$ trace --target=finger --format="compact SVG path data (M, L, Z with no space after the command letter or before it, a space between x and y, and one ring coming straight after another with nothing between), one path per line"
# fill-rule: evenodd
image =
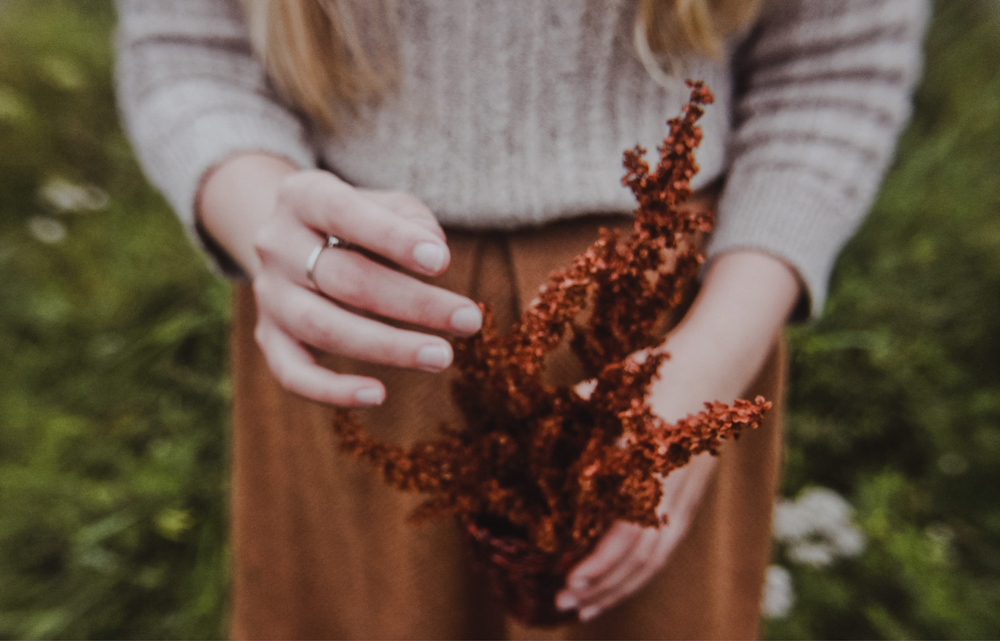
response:
M690 464L668 476L664 482L664 504L671 517L670 523L662 528L641 528L642 534L641 539L631 546L627 555L623 556L618 566L574 590L572 582L578 579L571 574L571 587L560 594L560 604L571 604L579 610L580 621L589 620L646 584L664 564L686 533L693 514L716 462L714 457L707 455L694 458ZM619 523L615 526L623 525L638 527L632 524Z
M602 591L597 595L582 597L578 614L582 622L591 619L632 593L642 588L663 567L686 534L693 514L704 487L704 481L710 474L713 462L709 461L698 466L684 468L668 477L669 483L665 483L664 503L669 503L670 523L658 529L649 528L645 530L647 538L635 547L635 557L641 561L624 568L615 576L594 586Z
M331 234L387 258L405 268L429 275L436 275L445 269L450 259L448 248L442 238L422 225L398 215L327 172L299 172L286 179L279 194L279 208L291 208L304 223L320 232Z
M328 257L315 279L320 291L334 299L378 315L433 329L465 335L476 333L482 326L482 315L478 306L469 299L444 289L432 286L354 252L338 251Z
M328 300L302 288L274 287L274 292L266 291L270 286L266 279L258 278L254 288L262 291L258 298L281 329L297 340L327 352L374 363L438 372L449 366L454 356L449 342L439 337L391 327L385 324L347 311Z
M678 523L676 524L669 524L661 527L661 535L656 542L656 547L651 555L658 567L663 565L668 562L673 552L687 533L688 529L688 523Z
M662 483L663 497L656 511L660 516L667 514L671 524L686 527L706 490L718 461L717 457L708 452L704 452L694 457L685 466L667 475Z
M570 572L567 578L567 588L560 592L557 599L557 605L560 609L567 610L578 607L581 594L601 577L615 567L641 534L641 529L629 523L619 522L614 524L598 543L593 551Z
M263 320L257 327L255 335L270 369L279 383L287 390L318 402L347 407L378 405L385 399L385 388L378 380L366 377L338 374L317 365L308 352L271 322Z
M580 607L578 617L581 622L592 620L608 609L612 607L626 597L637 591L649 581L659 568L657 564L645 563L638 566L611 590L606 591L594 601Z
M614 590L610 590L580 608L579 617L581 621L586 621L594 618L626 597L642 588L661 570L680 537L675 533L662 532L660 537L654 536L652 550L647 551L647 560L624 577Z
M368 197L400 216L408 219L424 227L436 235L442 240L446 240L444 232L433 213L418 199L408 194L401 192L390 192L379 190L367 190L361 189L360 191Z
M357 252L338 248L322 250L314 265L314 279L316 288L325 295L353 307L386 317L429 328L464 335L475 333L482 325L482 315L478 307L470 299L445 289L427 284L399 271L378 263ZM278 268L292 281L304 288L312 289L314 285L308 279L302 258L323 242L317 234L301 226L289 224L278 228L273 238L258 242L258 252L265 264L276 263Z
M652 528L645 528L636 542L620 560L616 566L596 580L584 590L577 592L581 619L591 618L611 604L618 601L629 593L624 586L635 583L636 578L640 586L653 572L649 569L655 566L655 552L660 532Z

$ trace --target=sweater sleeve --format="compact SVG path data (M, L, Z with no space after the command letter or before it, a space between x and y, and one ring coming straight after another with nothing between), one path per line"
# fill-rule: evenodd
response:
M116 84L119 106L129 136L148 179L165 195L194 241L207 249L221 270L230 275L239 275L235 265L196 229L194 206L199 185L208 171L228 157L241 152L260 151L283 157L303 168L315 166L315 154L308 143L304 124L278 100L268 84L263 68L253 56L246 29L236 0L118 0Z
M764 251L785 261L797 271L805 292L796 315L802 317L818 314L824 306L829 276L838 253L859 225L876 194L882 176L892 156L895 140L910 112L910 93L920 70L922 36L929 12L925 0L788 0L766 13L735 59L737 80L731 165L717 211L718 223L707 250L709 261L727 251L746 248Z

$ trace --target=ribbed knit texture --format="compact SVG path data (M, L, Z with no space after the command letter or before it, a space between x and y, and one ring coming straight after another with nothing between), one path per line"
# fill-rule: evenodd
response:
M578 215L632 210L631 194L620 185L622 151L638 143L653 151L687 95L682 78L704 79L717 96L702 122L705 133L696 188L728 174L708 257L736 249L757 249L784 259L799 272L814 312L822 308L832 262L867 210L891 155L895 137L909 112L909 93L919 69L920 40L928 12L925 0L791 0L772 4L744 40L730 42L730 59L715 61L693 55L682 56L670 71L675 82L657 85L634 51L635 2L602 0L406 0L400 3L402 77L399 88L365 119L332 139L319 137L276 99L251 51L238 7L233 0L120 0L118 85L121 108L140 159L152 182L163 191L190 230L193 226L193 204L201 178L215 164L240 151L265 151L284 156L305 168L321 160L344 179L359 186L407 191L424 201L445 225L475 228L512 228Z

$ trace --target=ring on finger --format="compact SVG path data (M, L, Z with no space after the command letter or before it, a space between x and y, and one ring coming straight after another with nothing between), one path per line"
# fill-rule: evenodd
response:
M327 235L325 241L315 247L309 256L306 266L306 276L308 281L314 290L319 291L319 287L315 280L315 268L320 256L325 249L332 248L347 248L348 244L347 242L333 235Z

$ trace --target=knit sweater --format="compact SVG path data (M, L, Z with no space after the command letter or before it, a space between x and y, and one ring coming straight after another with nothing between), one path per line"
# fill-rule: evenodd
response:
M822 309L833 261L868 209L891 155L896 135L909 114L909 94L920 67L920 42L928 11L926 0L775 0L749 30L728 40L722 60L691 54L674 57L668 70L644 67L635 45L635 0L409 0L399 3L400 82L368 117L327 137L278 99L254 53L236 0L119 0L117 85L121 112L143 167L195 237L193 208L200 180L214 166L238 152L261 151L282 156L305 168L321 163L353 185L408 191L428 205L443 225L471 228L514 228L585 214L632 211L632 195L620 185L622 151L638 143L654 150L687 95L683 78L705 80L717 97L703 119L704 140L696 156L702 169L692 185L697 188L726 176L717 211L717 225L707 248L709 260L735 248L764 251L785 261L798 272L812 313Z

